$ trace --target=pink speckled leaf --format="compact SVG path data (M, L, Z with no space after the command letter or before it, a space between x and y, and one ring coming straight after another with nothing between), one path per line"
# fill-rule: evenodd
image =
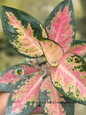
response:
M38 71L35 67L32 66L32 67L28 64L17 64L19 65L15 65L7 69L2 72L1 71L0 78L0 90L4 91L9 92L13 89L13 87L17 81L18 82L21 78L22 80L22 76L23 78L24 76ZM20 70L20 73L17 72Z
M71 44L73 41L73 40L75 37L76 26L74 14L72 3L72 0L65 0L58 5L56 7L51 13L47 19L46 20L44 25L48 34L49 38L50 39L56 42L63 48L64 52L65 52L70 48Z
M84 58L85 56L86 58L86 40L75 40L72 46L71 47L66 53L73 53L78 55Z
M75 54L70 53L65 55L61 58L61 59L59 63L59 66L55 68L52 69L51 75L51 79L53 84L57 90L65 96L72 99L73 100L85 105L86 105L86 64L84 60L82 58Z
M37 20L28 14L22 11L12 8L4 6L2 6L2 26L7 37L12 46L21 54L28 57L40 57L43 53L38 42L37 37L47 37L47 36L44 29L43 28L41 23Z
M51 84L50 76L48 76L42 83L40 89L40 98L39 96L40 102L42 109L43 110L45 115L74 115L74 102L69 99L65 97L60 93L56 90L52 83Z
M39 42L41 46L46 58L48 62L51 66L56 67L59 63L60 58L61 59L63 55L63 51L60 45L53 41L49 39L45 38L39 38Z
M27 76L26 76L18 82L16 84L8 99L6 110L6 111L5 115L15 115L13 114L18 115L27 115L31 113L39 104L39 91L41 83L43 80L39 73L37 72L32 74L31 74Z

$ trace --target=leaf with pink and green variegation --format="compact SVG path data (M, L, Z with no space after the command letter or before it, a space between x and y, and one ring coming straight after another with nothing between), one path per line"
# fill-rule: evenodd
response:
M22 80L22 76L23 78L24 76L38 71L35 67L32 67L28 64L17 64L19 65L15 65L7 69L2 72L1 71L0 78L0 90L4 91L9 92L13 89L13 87L17 81L18 82L21 78Z
M65 54L61 59L59 63L58 67L52 69L51 75L51 79L53 84L57 90L65 96L72 99L73 100L85 105L86 105L86 64L84 60L82 58L75 54L69 53L70 54Z
M51 66L56 67L59 63L60 58L61 59L63 55L63 51L60 45L57 43L49 39L45 38L38 38L39 42L41 46L45 56L48 62Z
M48 34L49 38L50 39L56 42L63 48L64 52L66 52L70 47L73 42L73 41L75 37L76 30L76 26L74 12L72 2L72 0L65 0L58 5L56 7L51 13L46 20L44 26Z
M43 53L38 42L37 37L44 37L46 38L47 36L45 30L43 28L41 23L36 19L30 15L22 11L12 8L4 6L2 6L1 18L2 22L2 26L7 37L10 43L13 47L14 48L21 54L28 57L39 57L43 55Z
M73 53L78 55L84 58L85 56L86 58L86 40L75 40L72 46L71 47L66 53Z
M40 96L39 97L41 106L43 111L45 115L74 115L74 102L69 99L65 97L60 93L56 90L52 83L51 84L50 76L48 76L42 83L40 89Z
M27 115L31 113L38 105L39 107L39 92L40 86L43 80L39 73L38 72L36 73L31 74L27 76L26 76L18 82L16 84L14 87L12 92L11 92L9 97L8 100L6 108L6 112L5 115Z

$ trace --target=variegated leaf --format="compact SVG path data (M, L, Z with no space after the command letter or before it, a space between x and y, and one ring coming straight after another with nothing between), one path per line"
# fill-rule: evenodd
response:
M59 66L55 68L52 69L51 75L51 79L53 84L57 90L65 96L72 99L73 100L85 105L86 105L86 64L84 60L82 58L75 54L70 53L65 55L61 58L61 59L59 63Z
M66 52L70 47L72 43L74 38L75 38L76 25L75 21L74 12L72 4L72 0L65 0L58 5L56 7L51 13L46 20L44 26L45 27L47 32L49 36L49 40L50 39L56 42L63 48L64 52Z
M60 45L57 43L49 39L45 38L38 38L38 39L43 51L48 62L51 66L56 67L59 63L59 61L63 55L63 51Z
M38 71L35 67L32 67L28 64L17 64L19 65L15 65L3 71L0 75L0 90L4 91L9 92L13 89L13 87L17 81L18 82L21 78L22 80L22 76L23 78L24 76Z
M11 92L9 97L8 100L6 108L6 112L5 115L27 115L31 113L39 104L39 90L41 83L43 80L39 73L38 72L36 73L31 74L27 76L26 76L18 82L16 83L15 87L14 87L12 92Z
M66 53L73 53L78 55L84 58L85 56L86 58L86 40L75 40L72 46L71 47Z
M40 102L42 109L43 110L45 115L74 115L74 102L69 99L65 97L55 89L55 88L52 84L50 78L50 76L48 76L42 83L40 89L40 97L39 95Z
M13 47L14 48L21 54L28 57L38 57L42 55L43 53L38 42L37 37L47 37L47 36L44 29L43 28L41 23L30 15L22 11L12 8L4 6L2 6L1 18L2 22L2 26L7 37L10 43Z

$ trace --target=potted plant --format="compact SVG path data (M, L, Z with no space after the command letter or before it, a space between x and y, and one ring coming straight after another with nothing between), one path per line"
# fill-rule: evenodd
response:
M11 8L6 6L2 6L1 18L2 22L2 26L5 33L10 43L17 52L26 57L28 58L22 61L25 63L21 63L17 65L15 65L7 69L1 73L0 84L0 90L5 91L10 93L6 107L5 115L27 115L31 113L35 109L40 106L42 110L45 115L74 115L74 106L76 102L86 105L86 63L83 58L85 56L86 48L86 41L75 40L76 26L75 18L74 13L73 7L72 0L65 0L55 7L55 8L50 14L43 25L36 19L30 15L24 12L17 9ZM43 67L43 63L45 63L44 65Z

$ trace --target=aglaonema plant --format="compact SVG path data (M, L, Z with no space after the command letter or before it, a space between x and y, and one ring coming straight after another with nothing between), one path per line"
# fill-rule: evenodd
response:
M74 115L74 106L76 102L86 105L86 63L83 58L85 57L86 53L86 41L84 40L75 40L76 26L75 18L74 13L72 2L72 0L65 0L55 7L55 8L50 14L43 25L36 19L30 15L20 10L4 6L2 6L1 18L2 22L2 26L5 33L10 43L16 51L20 53L22 55L28 58L29 62L24 60L24 63L21 63L17 65L15 65L7 69L1 73L0 82L0 90L8 92L10 92L10 95L7 103L5 115L26 115L30 114L33 110L39 106L41 106L42 109L45 115ZM46 65L45 68L40 69L40 63L42 63L45 61Z

